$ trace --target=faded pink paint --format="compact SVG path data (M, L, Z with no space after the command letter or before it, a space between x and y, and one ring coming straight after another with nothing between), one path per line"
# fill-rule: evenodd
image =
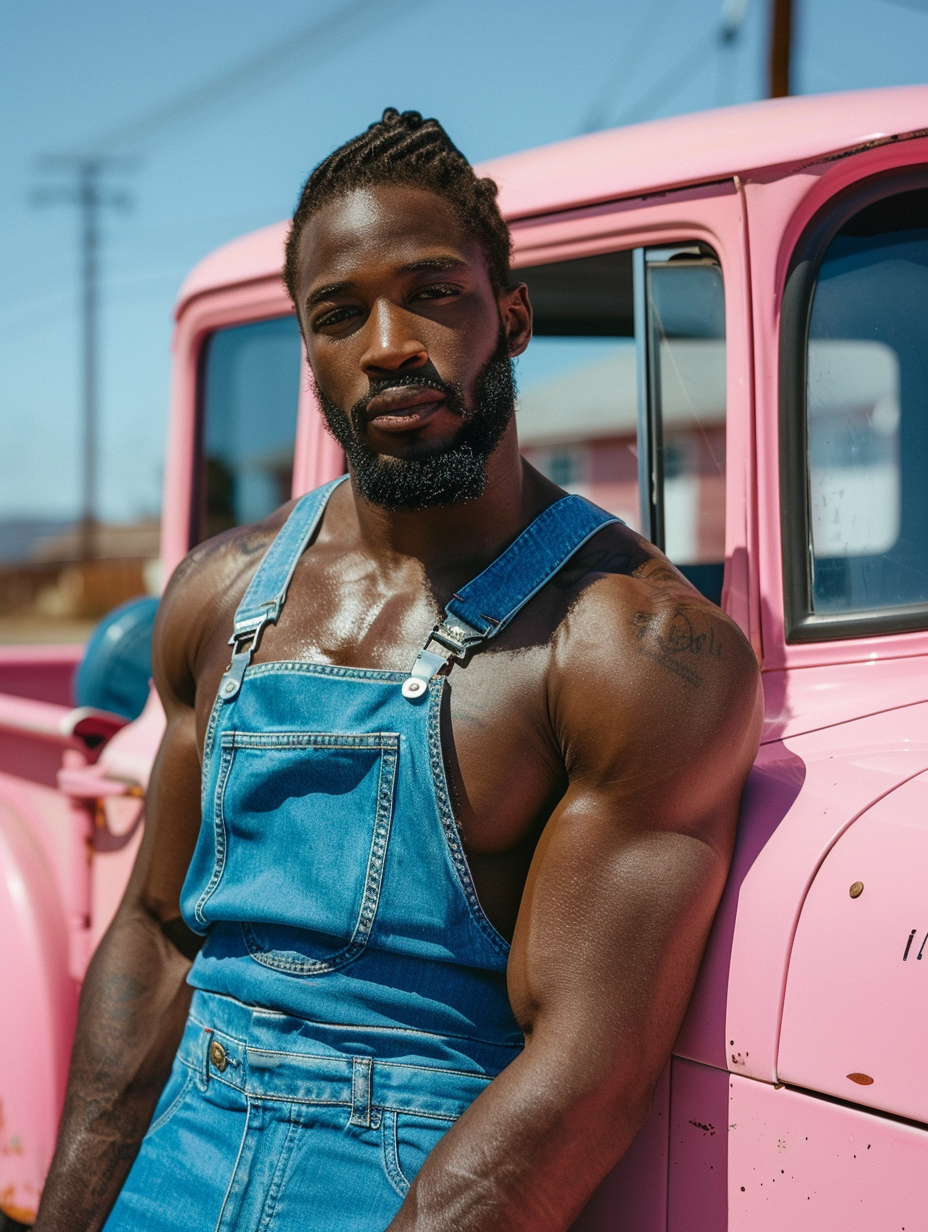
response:
M906 708L902 727L898 714L889 711L765 747L769 757L778 747L802 764L804 779L794 804L776 826L740 886L729 971L726 1022L727 1064L732 1070L766 1082L777 1081L777 1050L784 991L794 933L808 892L821 865L836 841L866 810L905 781L928 769L928 703ZM767 828L768 799L755 797L743 815L742 826Z
M820 1099L732 1075L729 1106L728 1232L910 1232L928 1232L928 1130Z
M60 796L54 803L25 792L0 778L0 973L5 1009L0 1015L0 1055L2 1059L2 1122L0 1126L0 1206L10 1213L34 1211L50 1158L63 1094L76 1011L77 987L68 970L72 944L67 898L62 894L60 858L59 875L37 835L48 831L54 810L67 813L67 804ZM66 839L66 824L56 836Z
M776 1071L781 1080L928 1124L928 835L928 776L921 774L884 797L841 836L828 853L803 904L790 956ZM849 1078L850 1073L871 1078L870 1085ZM862 892L852 899L849 887L862 883Z
M900 709L928 700L928 673L923 670L921 657L881 659L877 650L871 649L867 658L856 662L831 664L791 670L769 670L763 674L766 713L763 739L765 743L841 724L873 714Z

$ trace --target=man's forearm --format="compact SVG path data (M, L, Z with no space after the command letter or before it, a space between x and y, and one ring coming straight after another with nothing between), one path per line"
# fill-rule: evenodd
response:
M602 1177L623 1155L647 1118L651 1095L630 1078L624 1082L612 1072L598 1085L588 1077L595 1069L567 1051L558 1059L533 1056L531 1046L491 1084L429 1156L388 1232L547 1232L561 1232L569 1227Z
M55 1153L34 1232L96 1232L104 1222L135 1157L168 1074L189 1007L190 991L184 980L190 964L167 939L156 921L141 908L123 908L97 951L85 978L64 1111Z

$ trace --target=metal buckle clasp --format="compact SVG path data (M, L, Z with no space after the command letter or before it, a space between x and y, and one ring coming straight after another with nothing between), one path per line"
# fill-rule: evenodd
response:
M417 700L424 696L431 680L454 661L462 661L469 651L483 640L484 636L481 632L459 621L451 622L446 618L433 628L415 661L409 675L402 685L402 694L409 700ZM433 641L447 653L441 654L429 649Z
M268 621L267 617L254 627L233 633L228 642L233 648L230 664L220 683L219 694L223 701L231 701L238 693L242 685L244 673L257 649L264 626Z

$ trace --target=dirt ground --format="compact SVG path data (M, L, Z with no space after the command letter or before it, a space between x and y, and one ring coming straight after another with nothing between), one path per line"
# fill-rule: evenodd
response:
M70 644L86 642L98 621L92 619L86 620L45 617L31 614L27 616L0 616L0 645L9 644Z

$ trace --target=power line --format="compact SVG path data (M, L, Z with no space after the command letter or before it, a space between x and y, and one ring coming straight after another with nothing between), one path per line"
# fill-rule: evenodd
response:
M85 147L91 151L107 152L129 149L136 150L172 130L199 119L210 112L238 101L311 66L325 56L341 51L359 38L367 37L388 22L394 21L426 0L350 0L335 11L296 29L262 51L217 74L201 84L159 105L137 117L101 133Z
M614 123L625 124L650 117L654 108L673 95L702 69L713 47L731 47L736 42L746 15L749 0L723 0L718 25L699 41L633 104L625 109ZM622 76L641 57L643 37L648 29L660 24L669 6L665 0L661 7L649 9L624 48L622 55L610 74L606 84L589 108L580 132L592 132L607 126L609 98Z
M668 72L655 83L650 90L620 117L618 124L628 124L650 118L655 107L675 94L704 68L709 55L718 37L718 31L714 30L694 45L682 60L672 65Z
M610 109L617 87L621 88L629 71L633 71L640 58L649 31L660 26L673 0L659 0L655 7L646 6L636 26L624 41L621 53L608 75L605 83L590 105L578 131L583 134L598 131L608 126Z

